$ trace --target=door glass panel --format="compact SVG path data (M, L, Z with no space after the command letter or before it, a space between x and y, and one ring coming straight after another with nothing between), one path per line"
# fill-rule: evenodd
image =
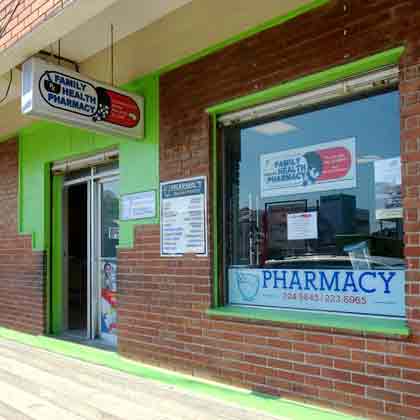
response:
M90 177L91 173L91 169L89 168L83 168L78 170L72 171L66 174L65 177L64 181L67 182L69 182L82 179L85 178Z
M65 273L66 277L65 281L66 287L64 294L66 301L65 305L68 309L66 319L66 326L69 332L79 336L86 336L88 319L87 315L88 299L88 213L88 183L81 183L66 188L66 196L67 208L65 213L67 218L66 229L67 244L65 254Z
M102 337L108 341L115 342L116 336L117 320L116 303L117 281L117 247L119 240L119 185L117 180L100 183L100 251L101 295L101 323L100 332Z
M117 171L119 167L119 163L118 161L114 161L114 162L107 163L99 165L96 167L95 168L95 175L102 174L107 173L105 172Z

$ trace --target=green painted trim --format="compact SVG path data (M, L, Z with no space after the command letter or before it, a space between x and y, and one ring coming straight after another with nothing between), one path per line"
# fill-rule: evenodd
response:
M299 7L284 15L269 20L263 23L225 40L181 59L169 65L163 67L158 70L158 74L163 74L198 60L204 57L245 39L257 34L261 32L282 24L310 11L320 7L330 2L332 0L313 0L308 3Z
M212 106L206 109L207 113L219 115L236 111L278 99L318 88L335 82L341 80L363 74L377 69L396 64L399 60L405 49L404 47L399 47L346 64L342 65L314 74L307 76L288 82L245 96L233 99L229 101Z
M20 134L19 132L18 141L18 198L17 202L18 204L18 218L17 222L18 232L22 234L22 224L23 204L23 186L22 169L23 169L21 164L22 160L22 139Z
M212 142L213 150L212 148L213 184L213 192L212 196L213 212L212 225L213 233L213 284L213 292L212 301L213 307L218 307L220 303L219 300L219 254L218 250L219 248L218 231L219 227L218 202L219 189L218 180L219 179L218 172L218 159L217 128L217 118L213 115L211 116L212 134Z
M169 385L175 386L179 389L209 398L215 398L230 404L235 404L243 408L259 411L282 419L297 420L307 419L316 420L362 420L362 418L350 416L333 410L329 410L315 405L302 403L283 398L274 397L268 395L204 380L194 377L136 362L123 358L119 354L48 337L42 336L33 336L0 327L0 337L26 345L46 350L87 362L103 366L149 380Z
M218 162L217 149L218 145L217 132L217 117L224 113L237 111L244 108L275 100L283 97L318 88L333 82L388 66L397 64L405 49L404 47L398 47L351 63L339 66L264 90L210 107L206 110L211 116L212 127L214 188L213 199L213 206L214 224L213 228L214 240L213 283L213 309L209 310L209 315L230 316L258 320L258 319L329 327L381 333L406 336L410 333L404 321L387 321L385 326L383 320L368 320L368 322L360 323L361 318L355 317L334 316L323 314L313 316L308 320L307 314L298 313L293 311L250 310L241 308L221 307L219 300L218 243L218 232L217 228L218 218L218 187L217 168Z
M331 0L313 0L308 3L295 9L284 15L276 17L256 26L242 32L225 40L197 52L189 55L149 73L149 77L153 75L159 76L186 65L219 51L231 45L253 36L261 32L280 25L284 23L331 2ZM127 89L131 86L136 85L137 81L142 79L144 75L138 79L134 80L120 87L123 89Z
M51 211L52 206L51 200L52 186L51 181L50 162L43 163L43 170L44 174L43 178L44 182L44 189L45 193L44 198L44 224L45 228L44 239L45 247L35 247L35 250L41 251L46 249L49 256L49 252L51 244L51 228L52 230L51 221L52 216Z
M51 308L51 313L49 317L50 321L50 332L53 334L58 334L62 332L63 328L63 249L62 245L63 231L63 217L62 212L63 188L64 176L56 174L53 178L52 215L51 221L52 227L52 242L51 246L52 260L52 266L51 270L50 283L47 290L51 292L51 303L46 307Z
M347 330L391 336L397 336L406 337L410 335L410 331L405 320L387 319L382 319L370 317L363 317L348 315L341 315L317 313L311 313L288 310L278 310L250 308L231 306L226 306L222 308L210 309L206 312L210 316L236 318L251 320L276 322L301 325L322 327Z
M52 227L50 221L52 221L52 188L50 172L50 166L46 164L43 166L44 176L43 180L45 193L43 202L44 208L44 222L45 230L44 234L45 238L45 246L46 254L45 252L46 264L46 280L44 284L44 294L46 298L46 303L44 309L46 324L46 331L50 331L51 327L51 317L50 317L52 297L51 293L52 275L52 261L50 257L51 256L52 240L51 233L52 235ZM33 246L35 237L33 237L32 248L38 251L42 251Z
M123 195L152 190L156 191L156 217L150 218L125 221L120 219L120 237L118 249L132 249L134 246L134 233L136 226L140 225L159 224L160 220L160 212L159 208L160 202L159 188L160 176L159 166L160 162L159 139L160 132L159 117L159 100L160 96L159 91L159 76L156 74L150 74L122 86L122 89L139 94L143 95L145 99L145 129L146 137L140 142L146 145L148 141L151 145L142 153L148 153L148 159L144 159L140 163L138 157L136 160L136 149L129 143L120 146L120 194ZM139 182L139 168L141 168L141 178L154 174L153 182L143 185L141 189L137 186ZM122 165L126 168L122 171ZM152 146L153 150L148 149Z

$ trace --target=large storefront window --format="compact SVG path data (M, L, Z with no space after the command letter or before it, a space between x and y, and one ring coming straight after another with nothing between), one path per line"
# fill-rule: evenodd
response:
M404 298L403 216L401 194L400 129L399 92L394 90L309 109L301 112L224 127L224 161L225 197L224 223L225 271L227 302L236 305L371 315L385 317L405 317Z

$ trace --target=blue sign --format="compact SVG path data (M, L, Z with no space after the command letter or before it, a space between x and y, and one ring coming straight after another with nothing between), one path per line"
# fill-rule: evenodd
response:
M386 317L405 318L405 272L401 270L296 270L268 269L247 269L233 268L228 271L229 283L229 303L233 304L264 307L279 308L367 315Z
M197 178L184 181L166 183L162 184L162 199L168 199L180 197L184 197L203 194L205 193L205 178Z

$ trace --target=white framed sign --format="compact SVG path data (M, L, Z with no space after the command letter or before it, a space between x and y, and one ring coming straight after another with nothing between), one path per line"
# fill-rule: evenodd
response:
M61 66L55 65L38 58L32 58L23 64L22 83L21 110L23 114L63 123L72 126L93 130L101 133L112 134L137 139L141 139L144 135L144 101L143 97L126 92L105 84L94 81L78 73Z
M276 269L252 269L232 268L228 270L229 288L229 304L252 306L340 313L366 315L395 318L405 318L405 270L298 270Z
M160 188L160 194L161 218L160 222L161 244L161 256L179 256L187 253L204 256L208 254L207 233L207 184L205 176L191 178L161 183Z
M355 138L348 138L285 151L261 155L260 159L261 183L261 197L270 197L340 189L352 188L356 187L356 159Z
M121 200L121 220L134 220L139 219L152 218L156 217L156 191L152 190L151 191L122 195Z

